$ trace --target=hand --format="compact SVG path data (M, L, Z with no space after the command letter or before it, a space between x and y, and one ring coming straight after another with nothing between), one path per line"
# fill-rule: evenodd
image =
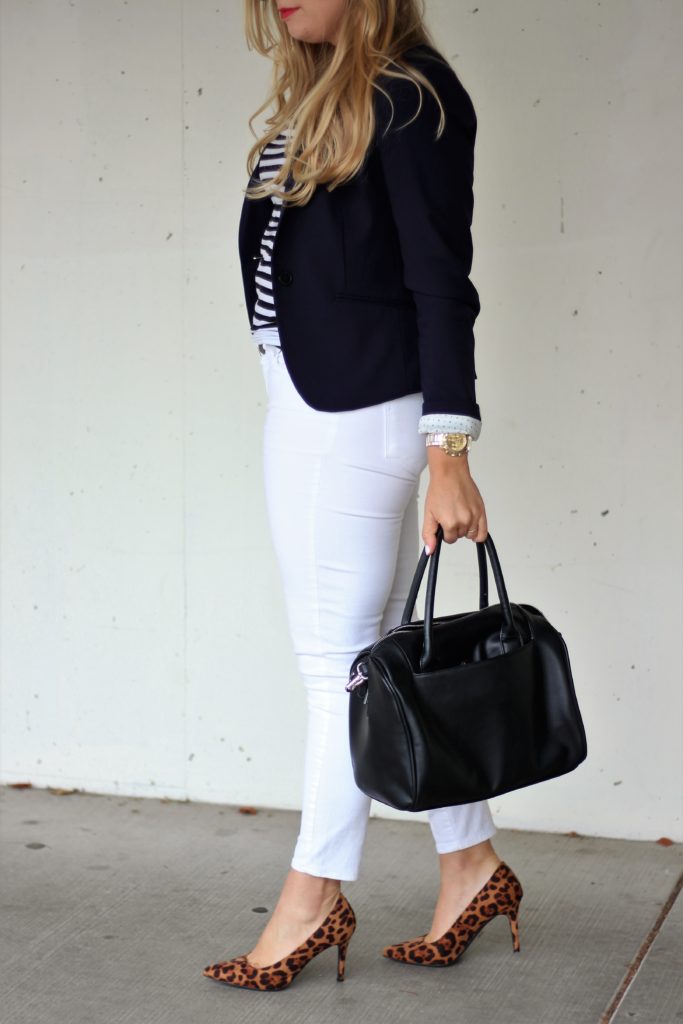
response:
M440 523L443 530L443 541L451 543L462 537L467 537L474 542L483 542L488 534L486 515L482 497L470 474L468 455L450 456L435 445L427 448L430 479L425 498L422 538L430 555L436 546L436 530Z

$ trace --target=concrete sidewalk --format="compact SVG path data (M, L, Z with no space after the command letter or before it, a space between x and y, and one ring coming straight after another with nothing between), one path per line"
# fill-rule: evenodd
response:
M518 874L525 891L519 912L521 953L514 955L507 919L492 920L453 968L436 970L394 963L379 956L381 946L428 929L439 877L429 826L370 818L361 879L344 885L359 922L349 948L345 983L336 984L336 949L324 952L283 992L263 993L233 989L201 976L205 964L250 950L277 896L297 837L298 813L264 810L248 816L229 806L7 788L0 789L1 834L0 1017L4 1024L197 1024L204 1021L345 1024L349 1022L454 1024L679 1024L683 1019L683 895L679 895L683 847L500 829L493 843Z

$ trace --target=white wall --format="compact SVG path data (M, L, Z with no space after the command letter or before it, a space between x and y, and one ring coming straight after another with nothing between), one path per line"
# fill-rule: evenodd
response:
M264 97L269 66L243 42L242 3L195 0L2 0L2 781L119 793L297 808L302 776L305 703L289 642L280 582L267 529L260 459L264 401L262 377L248 333L236 244L251 113ZM512 600L537 604L565 635L588 735L589 758L568 776L490 802L499 826L682 841L681 558L681 54L683 9L678 1L498 0L481 6L430 0L430 23L472 96L478 115L473 277L483 304L476 328L482 433L471 458ZM437 614L476 607L475 550L464 542L442 552ZM373 813L408 818L374 803Z

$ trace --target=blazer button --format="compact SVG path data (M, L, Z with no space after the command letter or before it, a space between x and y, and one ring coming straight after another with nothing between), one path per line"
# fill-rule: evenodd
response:
M288 270L282 270L278 275L278 281L285 285L290 285L293 280L293 273Z

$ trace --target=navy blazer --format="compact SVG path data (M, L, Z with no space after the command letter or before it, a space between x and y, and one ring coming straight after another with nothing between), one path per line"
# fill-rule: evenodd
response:
M381 77L381 83L393 100L394 114L389 132L382 138L391 113L387 99L375 89L376 132L359 171L345 183L331 191L319 185L307 206L283 206L272 254L273 291L283 358L298 393L313 408L326 411L350 410L422 391L422 413L462 414L482 419L476 399L473 325L480 308L478 292L469 277L472 260L473 171L476 116L470 97L451 66L431 47L422 44L405 52L409 61L425 73L440 95L447 120L440 140L434 142L440 110L430 92L423 90L422 108L412 124L402 127L417 111L419 96L413 83ZM271 208L271 199L244 199L239 227L239 250L247 313L251 324L256 299L255 274L261 239ZM258 163L249 184L257 180Z

